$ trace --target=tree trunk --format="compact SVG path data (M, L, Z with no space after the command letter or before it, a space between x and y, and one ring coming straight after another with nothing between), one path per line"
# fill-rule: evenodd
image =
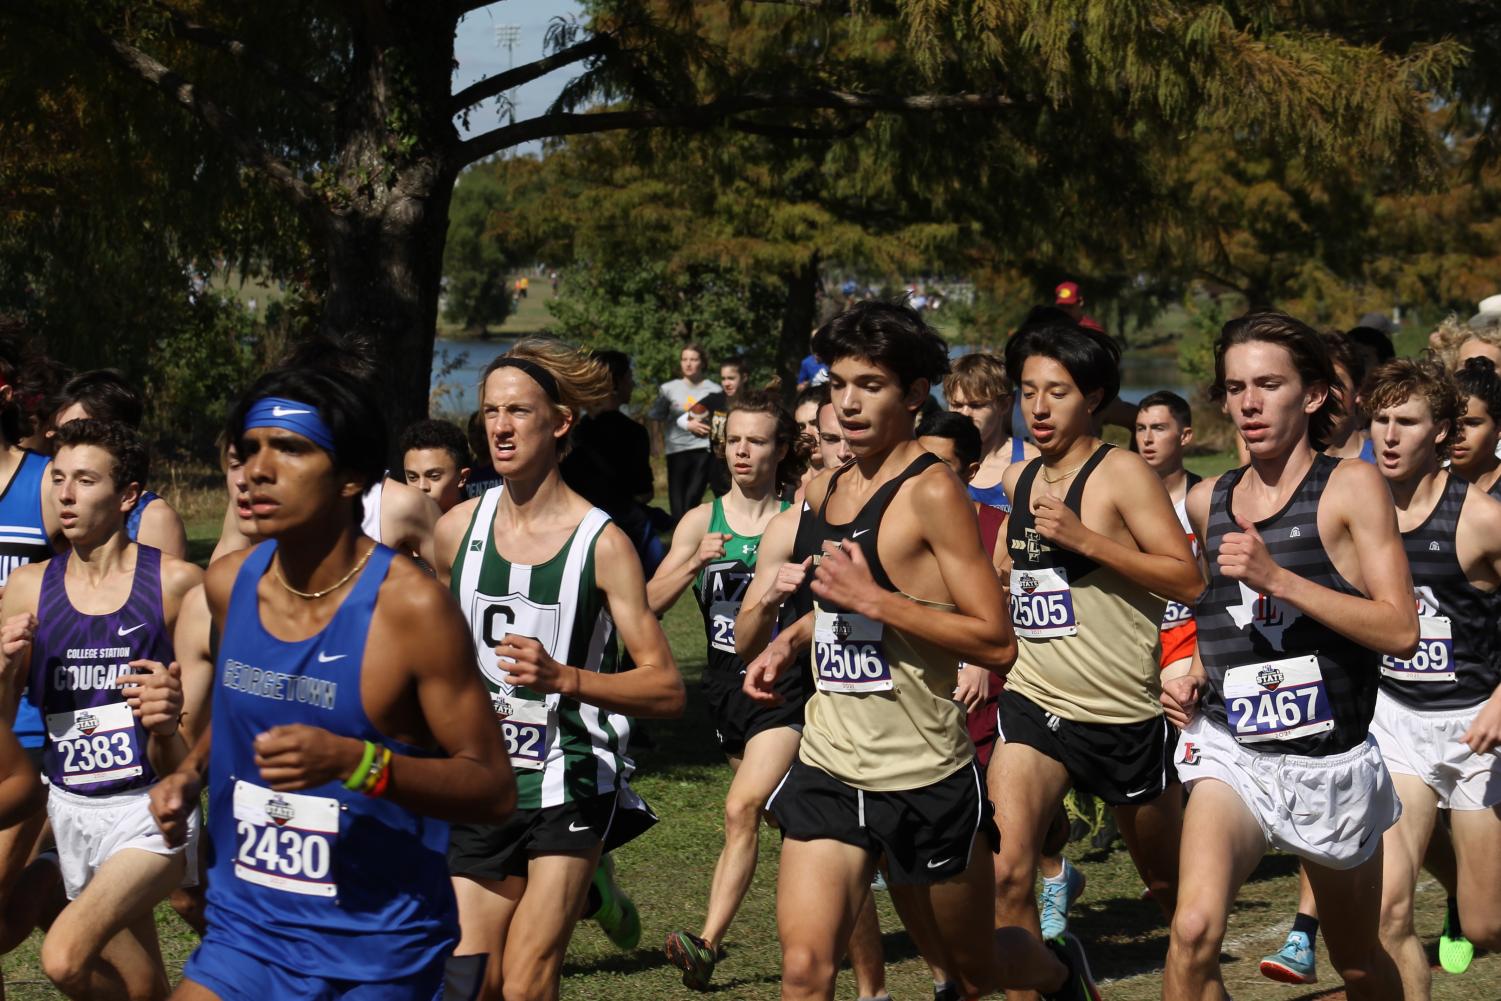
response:
M816 295L818 286L820 255L815 251L801 264L786 275L786 298L779 337L776 362L784 396L790 404L797 391L797 379L800 362L809 351L809 341L817 315Z

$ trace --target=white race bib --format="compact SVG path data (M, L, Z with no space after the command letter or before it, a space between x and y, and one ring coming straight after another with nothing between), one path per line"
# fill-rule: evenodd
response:
M741 603L737 601L715 601L710 606L710 628L709 643L715 649L729 653L736 653L734 634L735 623Z
M540 770L545 766L556 725L556 712L549 710L548 702L509 698L493 693L492 704L499 719L512 766L517 769Z
M143 773L141 749L137 740L134 715L128 703L120 702L109 705L47 715L46 723L48 734L58 753L61 780L64 786L85 785L135 777Z
M1078 631L1073 602L1066 572L1061 568L1048 568L1021 570L1013 568L1010 577L1010 610L1014 630L1017 636L1030 639L1044 639L1076 635Z
M339 830L340 805L336 798L275 792L247 781L237 780L233 795L233 810L236 823L236 853L233 872L239 878L273 890L304 895L333 898L339 895L333 873Z
M1316 656L1305 656L1264 663L1255 663L1232 668L1225 675L1223 690L1229 725L1236 739L1246 744L1272 740L1286 740L1331 731L1334 727L1330 703Z
M1401 660L1386 655L1382 655L1380 670L1383 675L1398 680L1413 682L1452 682L1456 680L1451 621L1448 617L1419 615L1421 643L1411 659Z
M884 627L882 623L861 615L845 612L831 612L820 609L816 612L813 644L815 683L818 690L835 693L859 693L892 690L893 684L890 666L885 655L883 639Z

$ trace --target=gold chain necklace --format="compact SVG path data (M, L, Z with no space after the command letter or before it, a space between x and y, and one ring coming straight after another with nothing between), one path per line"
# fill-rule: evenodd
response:
M276 579L286 591L300 598L307 600L313 600L321 598L339 589L351 580L366 564L372 555L376 547L372 545L349 572L332 585L322 590L314 592L307 592L301 591L291 586L282 573L278 560L273 566Z
M1049 477L1045 468L1041 473L1042 478L1046 483L1055 484L1077 473L1088 460L1088 459L1056 477Z

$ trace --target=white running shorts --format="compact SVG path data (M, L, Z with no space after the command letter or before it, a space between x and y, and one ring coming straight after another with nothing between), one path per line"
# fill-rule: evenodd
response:
M1416 711L1383 692L1378 692L1375 713L1370 729L1391 772L1418 777L1437 794L1439 807L1454 810L1484 810L1501 803L1501 753L1475 754L1461 741L1484 703L1462 710Z
M149 809L149 789L139 789L110 795L84 796L68 792L53 785L49 788L48 809L67 896L70 900L77 898L99 868L111 857L125 849L138 849L160 855L186 854L187 862L182 886L194 886L197 881L196 851L200 825L199 810L190 813L188 837L184 845L174 848L166 843Z
M1181 780L1190 791L1199 780L1218 779L1235 791L1258 822L1269 847L1284 850L1331 869L1351 869L1367 861L1381 845L1381 835L1397 821L1402 809L1375 741L1368 737L1363 744L1334 756L1319 757L1258 752L1243 748L1225 729L1199 713L1181 734L1174 760Z

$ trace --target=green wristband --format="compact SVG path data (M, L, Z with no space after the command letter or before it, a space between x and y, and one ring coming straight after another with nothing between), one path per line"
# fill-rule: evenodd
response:
M359 791L363 786L376 754L377 749L374 742L366 740L363 754L360 764L351 775L344 780L343 784L345 788L351 791Z

